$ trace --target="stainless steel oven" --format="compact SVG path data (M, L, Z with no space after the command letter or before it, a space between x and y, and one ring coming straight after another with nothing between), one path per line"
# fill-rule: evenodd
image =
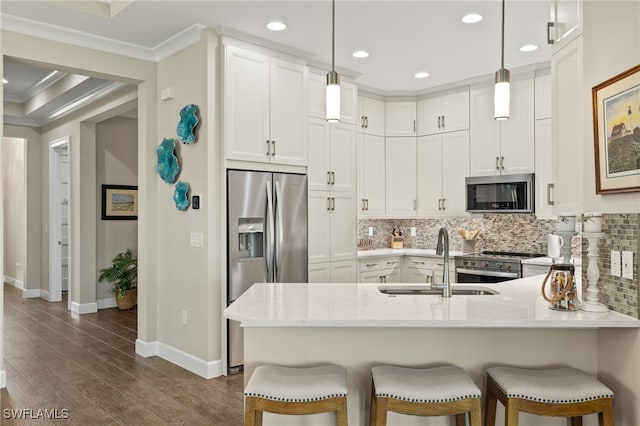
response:
M496 283L521 278L522 276L521 260L528 258L542 256L538 254L507 252L484 251L486 252L460 256L456 256L455 260L456 272L455 283Z

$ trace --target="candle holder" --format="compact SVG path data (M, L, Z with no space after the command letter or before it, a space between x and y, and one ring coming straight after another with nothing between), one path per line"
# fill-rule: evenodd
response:
M588 240L588 249L587 254L588 258L587 279L588 283L586 300L581 305L579 309L590 312L608 312L608 307L600 302L599 296L600 292L598 285L600 274L598 263L599 255L598 244L599 240L606 234L599 232L593 233L589 232L583 232L582 236Z

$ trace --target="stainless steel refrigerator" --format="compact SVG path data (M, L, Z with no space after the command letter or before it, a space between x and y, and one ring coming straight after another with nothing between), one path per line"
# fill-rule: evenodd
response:
M227 306L255 283L264 282L295 282L306 283L308 279L307 182L307 175L235 170L227 170ZM238 322L229 320L227 324L228 330L228 369L230 373L238 371L243 363L243 334Z

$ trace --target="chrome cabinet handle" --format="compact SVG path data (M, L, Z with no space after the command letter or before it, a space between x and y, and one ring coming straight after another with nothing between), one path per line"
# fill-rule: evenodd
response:
M331 184L334 185L335 185L335 172L333 171L331 171Z
M366 208L364 209L368 211L369 207L368 206L368 201L370 200L366 199L365 198L365 202Z
M271 140L266 140L267 148L267 150L266 155L269 156L271 155L271 151L270 146L271 148L270 141Z
M413 206L414 204L413 209L416 210L417 210L417 201L419 200L415 199L413 201Z
M361 118L361 128L362 128L366 127L364 125L364 115L362 115Z
M446 210L446 200L444 197L442 200L442 210Z
M272 149L273 147L272 151L271 156L275 156L276 154L276 141L274 140L270 141L272 142Z
M499 162L499 158L497 155L496 157L496 170L500 170Z
M548 185L547 183L547 205L551 205L552 206L554 205L554 201L551 196L552 191L554 191L554 185L553 183L549 183Z
M445 128L445 117L443 114L442 119L442 128Z
M366 267L370 267L377 266L377 264L375 263L373 264L366 264Z
M553 37L551 37L551 33L552 27L553 29L555 25L554 22L547 22L547 43L550 44L555 44L555 41Z
M327 197L327 210L330 211L331 211L331 197Z
M438 116L437 121L437 125L439 130L441 127L441 123L440 125L441 120L441 116Z
M500 167L503 171L504 169L504 156L501 156L500 159Z
M442 199L438 199L438 210L442 210Z
M361 205L362 203L361 210L365 211L363 210L366 210L365 207L365 199L363 199L365 198L361 199Z
M420 264L424 265L426 263L423 261L415 261L414 259L413 263L416 264Z
M331 210L334 211L335 211L335 198L333 197L331 198L332 202L332 206Z
M381 283L386 283L386 275L382 275L380 276L379 277Z
M327 171L327 185L330 185L331 183L331 172L329 171Z
M368 128L368 116L365 116L365 128Z
M414 118L413 123L413 131L415 134L416 130L416 121Z

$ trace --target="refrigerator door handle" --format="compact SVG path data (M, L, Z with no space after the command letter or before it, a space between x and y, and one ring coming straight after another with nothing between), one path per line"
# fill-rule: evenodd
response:
M277 221L276 224L278 231L278 237L277 241L275 259L274 278L274 282L279 282L280 263L281 261L283 241L283 222L282 205L281 201L282 197L280 185L280 181L275 181L275 197L276 217Z
M266 254L265 258L267 274L267 282L273 282L273 272L272 268L273 264L274 236L274 227L273 208L272 185L271 181L267 181L266 184L267 199L266 212L266 226L268 235L265 239L266 251L265 249Z

